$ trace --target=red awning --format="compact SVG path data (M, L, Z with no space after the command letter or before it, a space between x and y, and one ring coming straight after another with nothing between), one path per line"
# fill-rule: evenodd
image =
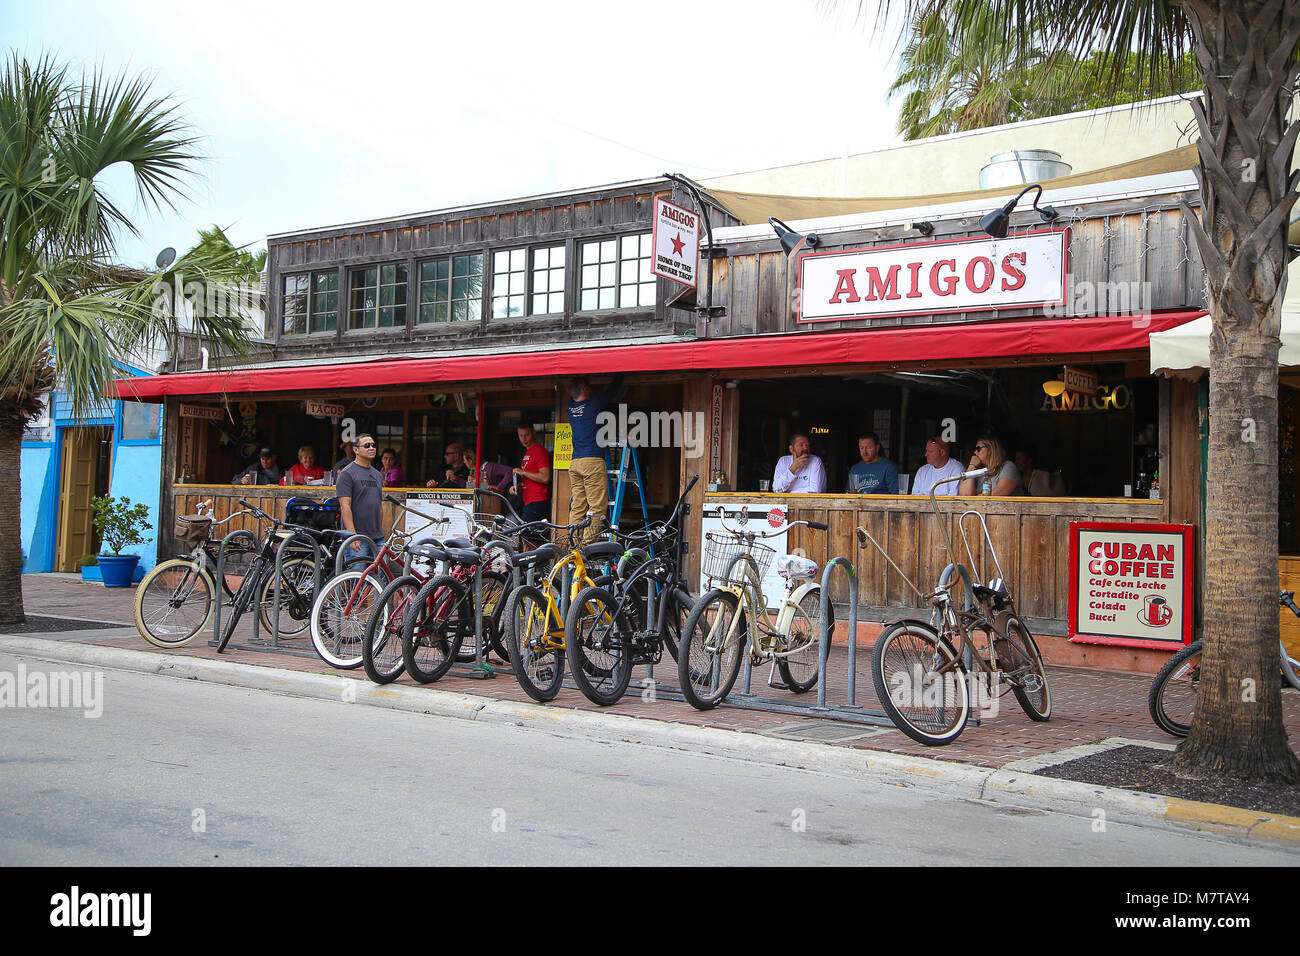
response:
M815 369L822 373L833 367L870 364L903 365L924 362L961 362L978 359L1134 351L1148 349L1150 333L1176 327L1206 313L1199 311L1116 317L1044 318L964 324L785 334L659 344L604 346L473 356L446 354L321 365L306 365L173 374L118 380L120 398L148 401L174 396L371 389L397 385L446 383L613 373Z

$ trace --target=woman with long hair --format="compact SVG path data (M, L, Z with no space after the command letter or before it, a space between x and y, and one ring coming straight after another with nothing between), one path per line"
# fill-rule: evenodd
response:
M996 438L990 435L982 435L978 439L967 471L986 467L989 473L981 479L966 479L961 483L960 494L970 496L983 494L995 496L1010 496L1022 494L1021 478L1014 462L1008 459L1003 444Z

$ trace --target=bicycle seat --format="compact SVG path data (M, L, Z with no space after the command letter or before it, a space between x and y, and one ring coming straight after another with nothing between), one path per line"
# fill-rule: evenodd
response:
M614 559L620 557L627 548L619 542L596 542L585 546L581 549L584 560Z
M778 556L777 563L778 574L782 577L789 579L814 579L819 568L816 562L808 558L790 554Z
M446 548L469 549L474 548L474 542L467 538L463 537L453 537L442 540L442 546Z
M426 544L422 543L408 548L407 553L417 558L433 563L449 560L447 552L442 548L435 544L430 543Z
M559 554L561 549L555 544L547 543L532 551L514 555L510 558L514 566L525 569L537 564L551 563Z
M444 547L446 557L451 563L469 567L474 567L478 565L482 559L481 555L478 551L465 548Z

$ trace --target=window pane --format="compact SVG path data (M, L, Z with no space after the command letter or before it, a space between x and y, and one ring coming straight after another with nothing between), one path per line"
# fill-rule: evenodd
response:
M128 401L122 403L122 439L126 441L137 441L156 440L159 436L159 417L160 405L142 402Z
M308 292L310 279L308 275L284 276L283 285L282 314L282 334L302 334L307 330Z
M598 292L594 290L584 290L581 295L581 310L591 310L596 308L598 303Z
M602 288L600 291L600 301L599 308L606 309L614 307L614 288Z

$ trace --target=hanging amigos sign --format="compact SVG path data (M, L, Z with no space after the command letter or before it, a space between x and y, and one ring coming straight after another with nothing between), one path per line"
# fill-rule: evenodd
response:
M800 322L833 321L855 318L980 311L1020 307L1057 306L1065 304L1068 267L1068 229L1049 229L998 239L986 238L909 243L904 245L806 254L800 258L797 317Z

